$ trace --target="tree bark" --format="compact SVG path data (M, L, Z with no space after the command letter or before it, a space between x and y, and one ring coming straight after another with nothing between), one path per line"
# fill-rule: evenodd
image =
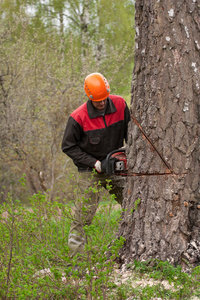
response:
M169 172L162 160L145 139L137 125L132 120L130 123L127 150L128 165L129 171L137 173L152 173L157 175L128 176L124 194L123 213L118 235L124 237L126 241L120 254L122 258L129 262L135 259L142 261L154 258L164 260L168 260L174 264L183 262L186 258L191 263L198 264L200 260L200 186L199 135L198 135L200 119L199 110L200 88L199 60L200 56L200 42L199 38L200 28L200 14L198 1L174 0L167 1L151 0L141 1L136 1L135 25L136 29L135 56L135 64L133 72L131 110L132 115L138 120L147 135L156 147L162 156L171 167L173 174L167 175L158 175L161 173ZM194 248L191 256L188 251L192 244Z
M84 62L86 56L88 47L89 39L89 33L88 29L90 13L89 7L90 5L90 0L85 0L84 3L82 14L80 16L80 20L81 36L82 54L82 58Z

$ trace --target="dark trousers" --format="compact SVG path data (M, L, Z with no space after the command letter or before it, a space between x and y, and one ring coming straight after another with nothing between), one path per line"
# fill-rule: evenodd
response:
M84 173L80 173L77 186L77 197L75 201L75 209L74 218L72 222L70 230L68 239L68 243L70 251L70 256L74 256L78 253L84 253L84 246L86 242L84 228L85 225L90 225L94 216L95 216L100 200L102 200L105 193L107 189L107 194L113 195L114 199L122 206L123 194L123 189L125 181L125 178L118 176L109 176L105 174L99 174L88 172Z

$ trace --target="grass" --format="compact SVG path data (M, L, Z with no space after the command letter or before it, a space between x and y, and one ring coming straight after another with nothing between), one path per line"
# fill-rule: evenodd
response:
M112 199L101 204L91 226L84 228L88 238L87 255L83 256L81 261L76 257L71 259L68 254L67 238L73 215L71 205L49 200L48 196L39 193L30 199L30 208L28 209L8 195L6 200L0 207L0 299L4 300L19 299L82 299L113 299L117 300L128 299L189 299L193 296L200 297L200 267L193 269L191 274L182 273L180 266L174 267L167 262L158 261L141 263L136 261L127 269L127 278L123 282L115 261L118 251L123 244L123 239L117 240L109 247L110 255L109 260L106 254L108 250L107 246L114 238L117 231L121 213L121 209L114 209L116 202ZM171 289L166 288L163 284L164 279L171 285Z

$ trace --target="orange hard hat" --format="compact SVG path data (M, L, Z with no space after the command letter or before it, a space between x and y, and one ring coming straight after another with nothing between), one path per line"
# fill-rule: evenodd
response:
M101 101L107 98L110 93L110 89L109 84L107 80L102 74L98 73L90 73L85 79L84 85L84 89L86 93L90 100L95 101Z

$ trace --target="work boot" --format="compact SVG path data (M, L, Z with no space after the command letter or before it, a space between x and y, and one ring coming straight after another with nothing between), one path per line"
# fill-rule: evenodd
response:
M84 251L85 242L86 242L84 238L78 234L74 233L69 233L68 239L69 253L70 257L74 257L77 253L82 254Z

